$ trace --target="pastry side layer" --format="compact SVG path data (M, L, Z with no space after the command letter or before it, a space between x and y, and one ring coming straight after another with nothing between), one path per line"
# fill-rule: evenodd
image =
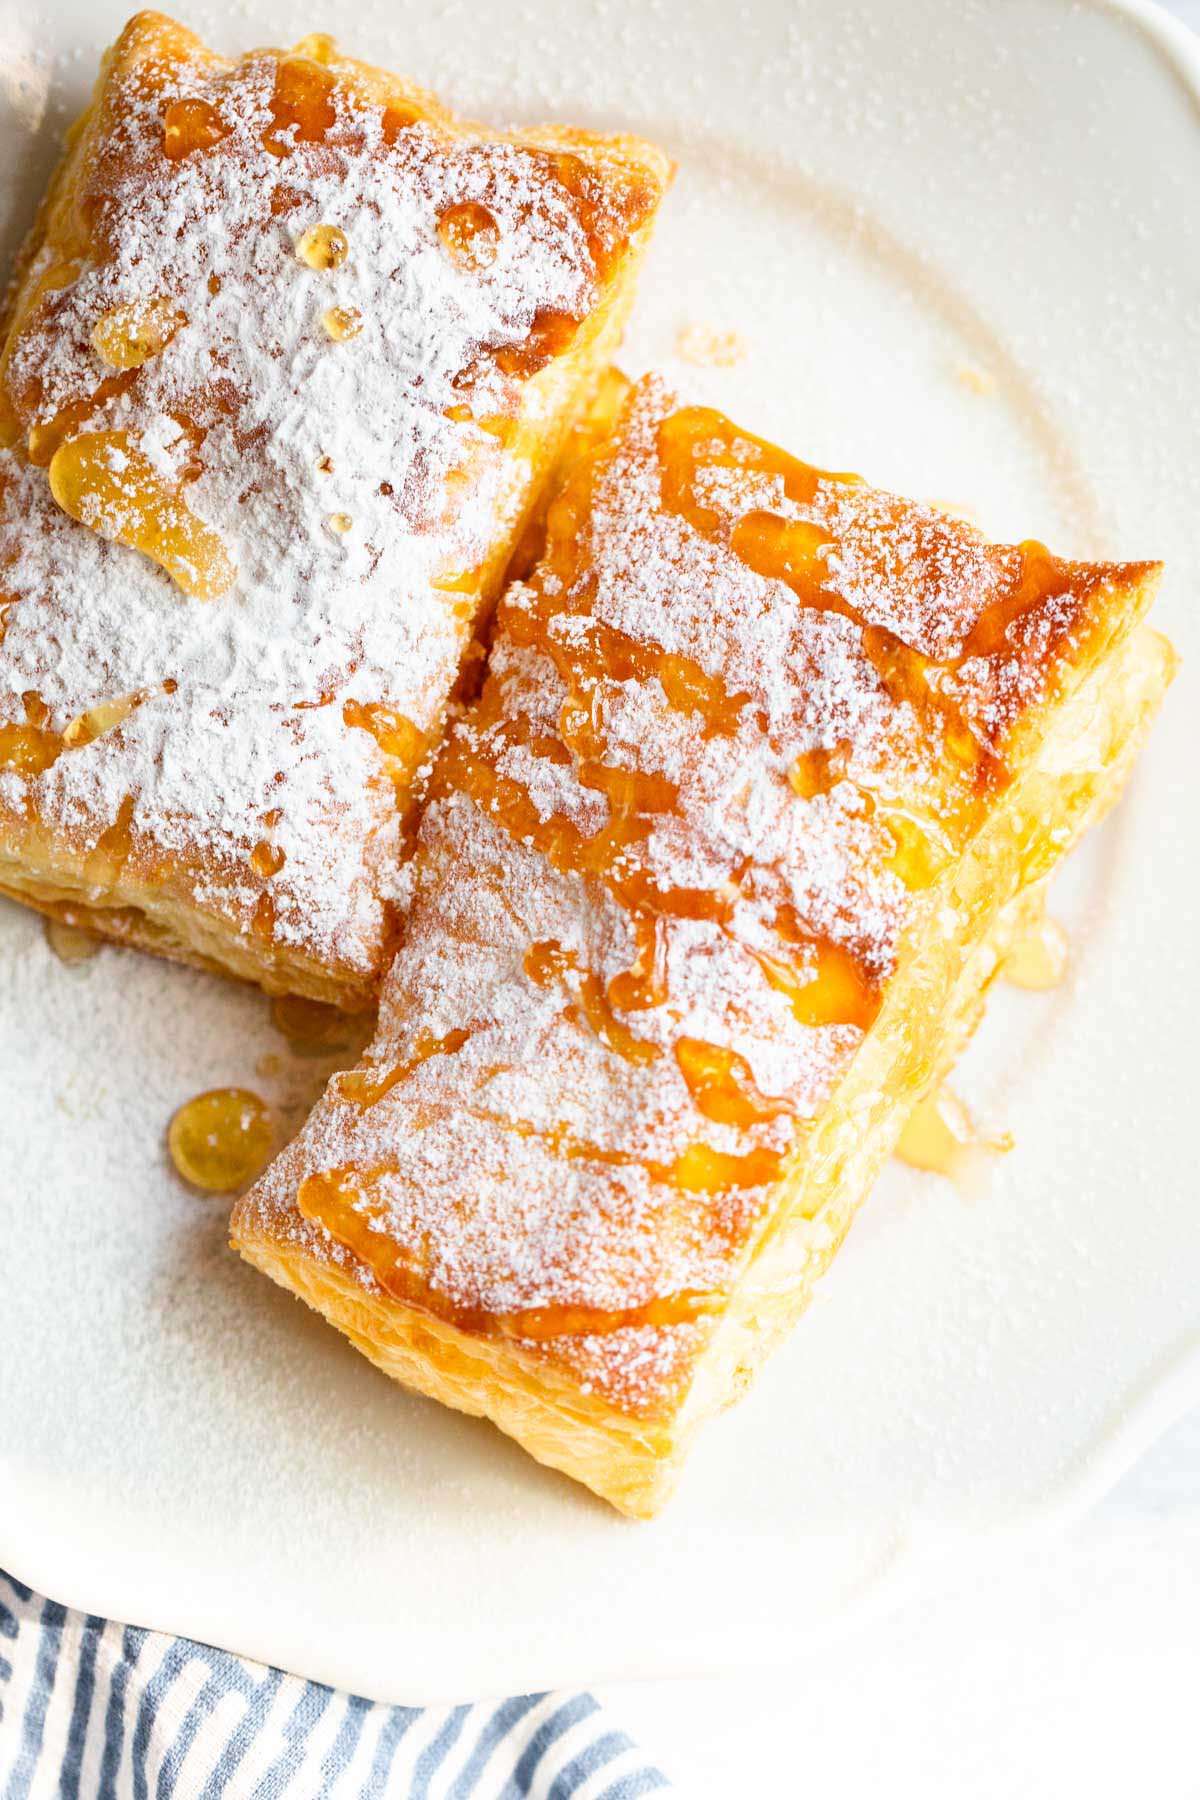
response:
M359 1070L335 1078L305 1130L234 1213L233 1240L246 1256L317 1304L408 1383L494 1418L534 1451L634 1513L660 1504L698 1421L734 1394L768 1343L798 1311L915 1100L976 1020L1012 899L1044 876L1115 788L1170 675L1171 654L1152 633L1131 634L1157 582L1157 566L1069 564L1036 545L993 546L961 521L798 462L704 409L681 407L652 379L635 389L615 437L573 471L549 510L544 558L503 600L486 686L441 755L417 845L415 907L385 990L378 1034Z
M153 947L169 912L171 952L346 1003L368 1003L391 954L407 824L465 652L561 447L613 354L670 165L651 145L559 129L507 134L465 124L411 85L341 57L326 38L229 62L159 15L139 14L107 57L93 106L75 130L22 262L0 358L0 846L7 888L45 906L86 905L91 923Z

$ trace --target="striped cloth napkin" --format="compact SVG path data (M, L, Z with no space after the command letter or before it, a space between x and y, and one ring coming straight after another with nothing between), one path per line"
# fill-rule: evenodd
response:
M669 1784L585 1692L529 1694L491 1703L420 1709L374 1703L201 1644L67 1610L0 1572L0 1797L12 1800L270 1800L534 1800L628 1800L667 1789Z

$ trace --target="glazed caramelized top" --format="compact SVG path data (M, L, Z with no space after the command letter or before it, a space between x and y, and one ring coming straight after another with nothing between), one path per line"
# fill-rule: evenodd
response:
M578 467L550 509L546 555L529 580L508 590L484 694L442 753L419 838L417 901L366 1066L335 1080L311 1124L249 1202L371 1283L476 1330L507 1333L571 1365L618 1406L652 1412L677 1381L821 1107L875 1020L911 929L939 899L939 884L1012 776L1013 727L1050 693L1096 623L1091 597L1147 571L1061 563L1036 544L998 548L955 519L795 461L707 410L679 406L651 379L635 389L616 440Z
M662 192L664 164L621 144L551 132L492 137L457 123L418 91L339 58L325 38L228 62L167 21L142 14L118 45L20 291L0 377L0 727L0 796L59 823L107 825L131 795L133 827L166 846L208 849L243 916L269 900L268 934L364 957L397 838L393 784L404 794L453 682L485 567L511 534L529 497L528 433L552 411L542 371L574 343ZM72 722L116 706L104 729L71 742Z

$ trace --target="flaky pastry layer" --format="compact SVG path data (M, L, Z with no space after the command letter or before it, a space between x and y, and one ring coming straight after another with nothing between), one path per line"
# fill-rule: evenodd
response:
M417 796L465 656L562 447L617 344L669 164L651 145L560 128L500 133L459 120L413 85L340 55L325 37L229 61L172 21L148 12L134 18L106 59L92 107L75 128L22 260L0 341L0 871L6 891L46 907L83 906L91 926L132 943L344 1004L369 1005L395 945L400 863Z
M773 1227L743 1272L722 1325L694 1366L694 1383L682 1408L664 1420L639 1418L584 1392L579 1382L504 1338L469 1333L364 1285L359 1275L246 1206L235 1217L235 1243L247 1260L322 1314L384 1372L410 1388L466 1413L489 1418L542 1463L568 1474L632 1517L652 1517L670 1496L695 1433L705 1420L739 1398L768 1354L793 1327L840 1246L881 1165L894 1148L909 1110L949 1072L983 1015L988 988L1002 969L1007 946L1041 905L1045 873L1002 905L987 936L963 962L948 1005L929 1030L942 1046L930 1063L904 1056L904 1035L921 1022L898 994L892 1021L881 1024L874 1067L845 1082L821 1127L821 1151L803 1178L779 1194ZM1052 833L1080 834L1117 800L1171 672L1174 658L1158 633L1139 632L1120 670L1071 708L1050 748L1070 759L1070 733L1102 727L1112 751L1103 769L1089 763L1030 785L1029 804L1048 805L1045 840L1029 849L1041 867ZM1013 876L1011 861L998 830L996 863L977 862L974 892L962 895L967 906L989 905L995 879ZM941 945L909 977L912 989L947 984L941 964L956 947Z
M972 1030L1016 915L1089 820L1110 803L1172 671L1170 647L1136 625L1154 590L1157 566L1068 564L1036 545L994 546L963 522L800 463L704 409L681 407L652 379L634 389L615 436L571 473L547 514L545 555L503 600L485 688L441 755L417 844L415 901L365 1062L334 1081L303 1133L234 1212L233 1240L244 1255L325 1312L407 1384L493 1419L538 1455L634 1514L660 1505L699 1422L732 1397L806 1301L908 1112Z

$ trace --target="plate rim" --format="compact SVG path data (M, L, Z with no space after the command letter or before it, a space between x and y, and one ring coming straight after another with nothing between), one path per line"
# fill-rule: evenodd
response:
M1004 1535L1062 1528L1098 1502L1183 1415L1200 1404L1200 1337L1146 1378L1131 1395L1113 1394L1114 1422L1101 1428L1086 1451L1065 1472L1057 1488L1038 1497L1025 1516L997 1529ZM137 1607L137 1618L109 1606L107 1566L95 1567L66 1583L38 1579L55 1548L48 1538L39 1541L33 1556L9 1557L10 1525L21 1510L20 1501L14 1509L0 1505L0 1564L41 1594L75 1609L120 1618L121 1622L171 1634L190 1635L183 1624L164 1622L176 1608ZM1200 35L1154 0L1089 0L1088 11L1131 23L1172 69L1190 94L1195 110L1196 146L1200 153ZM869 1578L872 1595L889 1588L913 1566L917 1538L929 1539L924 1532L899 1533ZM438 1689L422 1694L410 1684L405 1687L406 1703L426 1705L464 1697ZM0 1449L0 1491L17 1483L21 1475L10 1449ZM402 1696L374 1691L369 1676L361 1682L336 1684L360 1695L397 1703ZM562 1677L549 1670L544 1685L562 1685ZM234 1654L261 1655L222 1644ZM1039 0L1060 10L1064 0ZM617 1680L607 1673L583 1680ZM985 1540L990 1534L986 1529L972 1535ZM308 1678L330 1680L328 1671Z

